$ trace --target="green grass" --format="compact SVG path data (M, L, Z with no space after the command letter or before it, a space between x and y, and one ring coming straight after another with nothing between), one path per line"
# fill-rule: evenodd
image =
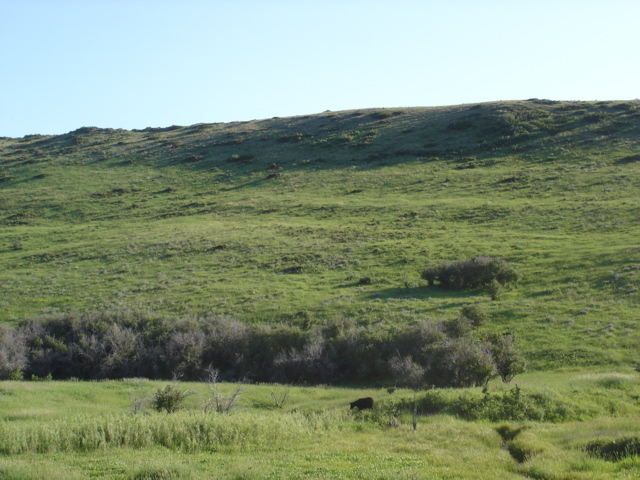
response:
M638 239L640 164L637 160L639 121L637 102L560 102L526 101L451 107L328 113L303 117L137 131L84 129L61 136L0 139L3 178L0 244L0 321L14 323L40 313L120 307L145 308L172 315L230 315L247 322L294 323L306 326L343 315L364 323L408 324L424 317L452 317L463 304L482 303L494 319L484 330L513 332L518 336L532 368L638 364L640 335L637 327L639 250ZM419 274L426 264L481 255L501 256L518 267L522 281L495 303L480 291L453 293L426 287ZM234 155L246 161L226 161Z
M547 391L595 410L601 402L629 403L628 410L615 412L603 408L579 422L470 422L445 414L420 416L414 432L409 411L401 410L389 417L388 403L412 402L413 392L400 389L391 394L382 389L310 388L269 385L247 385L232 415L202 413L202 402L208 389L197 383L179 384L200 394L190 397L183 411L170 415L152 412L148 415L129 413L132 393L150 394L166 383L134 380L93 382L3 382L0 403L3 419L0 429L0 473L6 478L225 478L285 478L290 479L335 478L355 479L374 478L465 478L475 479L508 478L580 479L637 478L638 457L612 462L589 456L584 449L590 441L600 438L615 438L637 433L638 426L640 379L637 373L603 373L524 374L518 383L525 392ZM350 412L347 402L371 394L379 405L373 412ZM449 403L461 395L480 393L473 390L449 389L441 391ZM287 388L290 393L282 409L275 408L270 393L281 395ZM497 431L506 425L517 434L506 443ZM230 395L237 385L219 384L222 393ZM492 381L489 387L493 392L508 388ZM511 456L519 452L525 456L519 462ZM33 400L35 404L29 413L23 409ZM77 394L86 391L84 400Z
M412 391L293 386L284 409L276 409L270 392L283 393L285 386L246 385L241 408L230 416L204 415L205 385L183 385L198 392L185 400L186 412L132 416L132 401L144 401L167 382L136 380L97 382L1 382L0 387L1 437L0 478L52 478L175 479L447 478L638 479L638 457L612 462L587 455L585 448L593 440L637 436L640 408L638 302L640 192L640 106L638 102L554 102L535 100L433 108L373 109L268 120L133 131L86 128L60 136L29 136L19 139L0 138L0 322L14 325L37 314L122 308L149 309L174 317L228 315L249 323L289 323L307 329L328 319L351 316L358 324L396 328L427 318L453 318L465 304L479 304L492 316L477 333L515 333L530 370L514 380L518 387L563 413L556 422L464 420L453 415L462 402L489 416L479 389L438 390L439 414L420 417L416 432L411 428ZM427 264L468 258L478 255L500 256L517 267L522 280L495 302L482 291L451 292L428 287L419 274ZM347 403L367 395L379 403L375 413L352 413ZM490 382L489 396L509 395L515 386ZM197 437L208 431L228 432L230 440ZM111 429L122 442L111 442L101 433ZM505 444L498 429L518 434ZM220 384L221 392L229 396L236 386ZM426 406L428 392L419 392L418 399Z

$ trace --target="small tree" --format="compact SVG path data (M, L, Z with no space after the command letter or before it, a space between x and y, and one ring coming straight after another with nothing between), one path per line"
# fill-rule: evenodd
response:
M494 279L484 288L486 292L491 298L492 301L496 301L500 299L501 296L504 289L502 285L498 281Z
M431 348L431 356L432 360L428 374L431 383L447 387L466 387L481 386L487 383L489 379L494 377L496 372L496 366L488 344L475 341L467 337L448 339Z
M414 390L419 390L423 385L425 372L423 367L413 361L411 355L403 357L398 354L390 360L389 367L395 380L397 385L410 388Z
M515 339L513 335L506 335L502 336L494 335L489 338L491 353L495 361L497 375L499 375L504 383L508 383L517 375L526 372L526 362L523 355L517 348L515 344Z
M230 396L225 396L220 393L218 389L219 379L219 370L210 367L208 370L208 375L204 381L208 388L211 396L205 400L204 409L205 413L215 412L220 413L229 414L233 409L237 407L237 402L244 390L244 386L241 382Z
M398 355L390 360L390 368L396 380L396 384L400 383L401 385L413 389L414 393L414 399L412 421L413 431L417 430L418 419L417 400L417 391L421 389L424 384L425 372L424 368L413 362L411 355L404 357Z
M0 379L7 378L17 378L18 375L21 375L27 363L27 348L23 336L17 331L5 325L0 325Z

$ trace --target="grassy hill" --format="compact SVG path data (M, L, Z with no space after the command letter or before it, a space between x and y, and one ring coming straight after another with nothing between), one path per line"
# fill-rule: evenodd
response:
M331 318L350 317L360 324L409 325L424 317L452 318L467 304L480 304L492 317L482 330L516 334L532 368L634 365L640 362L638 321L640 253L640 102L558 102L534 100L446 107L357 110L287 118L128 131L85 127L64 135L0 139L0 322L13 324L33 315L127 307L149 309L171 316L227 315L249 323L288 323L307 328ZM426 285L419 274L427 264L467 258L478 255L499 256L519 268L520 285L493 302L483 291L450 292Z

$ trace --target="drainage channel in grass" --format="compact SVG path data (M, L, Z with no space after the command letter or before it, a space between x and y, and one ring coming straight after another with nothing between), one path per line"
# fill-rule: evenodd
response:
M503 425L495 429L502 438L503 440L502 448L508 451L511 456L517 463L519 467L531 456L531 452L523 448L522 445L514 443L513 440L523 431L529 428L528 426L522 426L515 428L509 425Z

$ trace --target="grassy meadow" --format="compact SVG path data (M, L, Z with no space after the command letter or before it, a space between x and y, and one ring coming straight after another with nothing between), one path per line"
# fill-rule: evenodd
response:
M206 413L203 407L211 392L204 383L177 383L180 389L192 391L181 411L171 414L155 412L148 404L134 415L133 406L136 399L149 398L167 382L132 379L96 382L3 382L0 392L0 409L5 417L0 428L0 474L5 478L209 478L240 479L285 478L292 479L325 478L467 478L474 479L507 478L581 479L638 478L638 458L632 456L613 463L586 453L586 444L595 439L637 436L637 418L640 413L640 374L601 373L524 374L517 383L523 392L543 392L580 409L581 419L567 422L468 421L449 414L420 415L414 430L410 408L414 398L410 390L360 389L321 387L290 387L275 385L244 385L230 414ZM348 402L363 395L371 395L378 402L375 411L350 411ZM481 395L474 389L447 389L435 392L453 403L460 397ZM219 384L220 394L228 399L239 386L235 384ZM500 393L511 387L491 382L488 390ZM279 409L274 399L282 400L287 393Z
M640 407L639 288L640 251L640 102L555 102L534 99L450 107L373 109L219 124L125 130L85 127L64 135L0 139L0 323L13 328L33 317L73 312L148 310L176 319L227 316L252 325L286 324L309 330L331 319L350 318L358 325L401 330L426 318L451 319L466 305L478 305L491 316L477 334L513 334L526 359L529 370L507 386L493 380L487 389L444 389L416 394L422 410L415 432L412 427L413 391L292 386L284 409L274 408L271 391L283 392L284 386L246 385L240 408L231 415L204 414L201 405L207 393L204 384L178 384L199 393L187 397L184 412L131 415L132 397L148 398L164 383L147 380L0 382L0 478L292 478L516 478L561 479L640 478L637 455L612 462L588 454L585 448L592 439L638 436ZM479 256L501 257L517 268L520 282L493 301L484 290L449 291L429 285L420 275L427 265ZM541 411L521 419L500 402L513 400L515 384L522 389L522 404ZM350 413L347 403L368 394L379 402L375 412Z
M534 367L639 363L637 321L639 248L638 243L638 102L557 102L531 101L484 104L445 108L353 111L280 119L133 131L85 128L57 137L32 136L0 140L2 206L0 319L11 324L41 313L120 307L149 309L177 316L228 315L250 323L282 321L307 326L338 315L355 318L358 322L403 324L421 317L448 317L463 304L482 303L493 316L492 329L509 330L520 337ZM427 264L477 255L500 256L518 267L521 278L518 288L506 293L499 302L490 302L482 291L454 293L426 287L419 274Z

